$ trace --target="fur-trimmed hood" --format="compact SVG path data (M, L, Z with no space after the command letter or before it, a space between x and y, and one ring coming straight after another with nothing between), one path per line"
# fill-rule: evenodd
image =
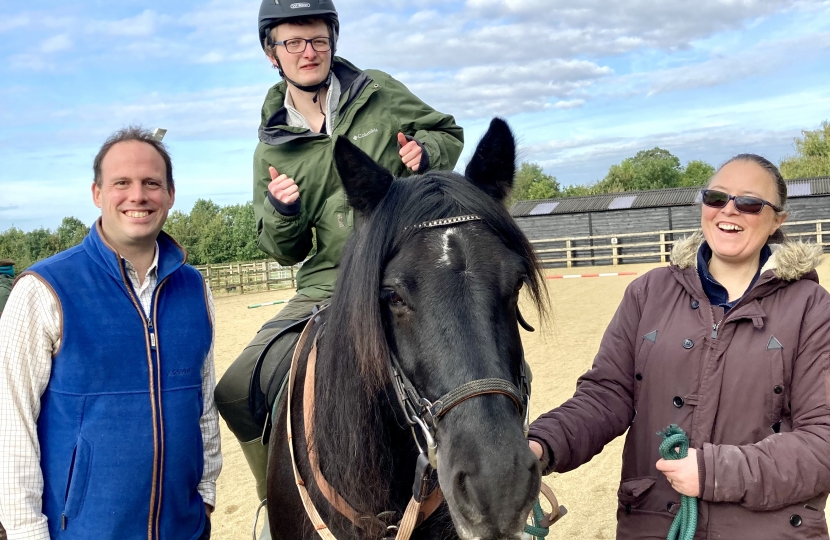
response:
M815 244L789 241L782 244L770 244L772 255L762 269L761 273L772 269L775 276L786 281L796 281L815 269L821 264L823 252L821 247ZM698 250L704 239L702 233L698 232L675 243L671 253L671 263L680 268L696 268Z

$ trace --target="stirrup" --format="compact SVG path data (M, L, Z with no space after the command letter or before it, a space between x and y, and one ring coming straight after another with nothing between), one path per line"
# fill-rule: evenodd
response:
M256 510L254 522L252 530L252 540L258 540L257 536L258 522L261 510L264 507L266 507L267 499L264 499Z

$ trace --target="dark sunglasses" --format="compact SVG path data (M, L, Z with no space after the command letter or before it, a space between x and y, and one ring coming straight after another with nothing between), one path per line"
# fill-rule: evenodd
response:
M762 211L764 206L769 206L776 212L781 212L782 209L763 199L750 196L734 196L718 190L705 189L701 191L702 199L702 203L707 206L720 209L726 207L731 199L734 201L736 210L741 213L754 214L758 214Z

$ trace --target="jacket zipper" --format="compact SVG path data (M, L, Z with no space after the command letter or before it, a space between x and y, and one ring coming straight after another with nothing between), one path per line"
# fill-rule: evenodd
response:
M156 333L157 328L153 327L153 318L157 321L158 295L168 278L166 277L158 282L152 296L151 305L153 316L147 319L150 326L151 351L151 356L154 360L157 374L156 381L157 391L156 396L156 400L159 412L159 419L158 428L160 455L159 459L158 478L155 517L155 538L161 538L160 531L160 522L163 488L162 481L164 469L164 455L165 451L164 432L164 420L162 412L161 377L160 352L158 346L158 341Z
M155 329L154 329L152 317L148 317L147 320L148 331L150 340L150 345L151 351L156 351L156 342Z
M151 410L154 438L159 443L154 445L154 451L152 489L148 519L148 540L155 538L153 534L153 523L157 521L160 505L156 495L160 488L161 477L160 472L161 467L159 446L162 442L158 421L156 419L161 417L160 397L156 394L155 383L160 375L155 372L155 360L157 355L156 338L156 329L152 317L147 315L140 303L132 283L127 276L124 260L119 254L119 265L122 275L122 279L130 294L131 301L138 312L142 317L147 334L146 339L148 358L148 366L150 375L152 408ZM160 282L153 293L152 306L156 301L156 295L161 284Z

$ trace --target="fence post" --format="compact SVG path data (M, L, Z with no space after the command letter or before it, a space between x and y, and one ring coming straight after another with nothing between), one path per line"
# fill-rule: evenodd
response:
M618 266L619 263L618 258L618 246L614 245L612 249L612 262L613 266Z
M572 259L572 242L569 238L566 241L566 266L567 268L571 268L573 264Z
M207 267L206 270L208 287L211 291L213 290L213 286L211 272L211 265L207 263Z
M295 289L297 288L295 282L294 270L294 266L291 266L290 268L290 272L292 288Z
M666 257L666 252L665 233L660 233L660 245L661 263L665 263L667 262Z
M823 242L822 225L820 221L816 223L816 242L819 246L823 247Z

